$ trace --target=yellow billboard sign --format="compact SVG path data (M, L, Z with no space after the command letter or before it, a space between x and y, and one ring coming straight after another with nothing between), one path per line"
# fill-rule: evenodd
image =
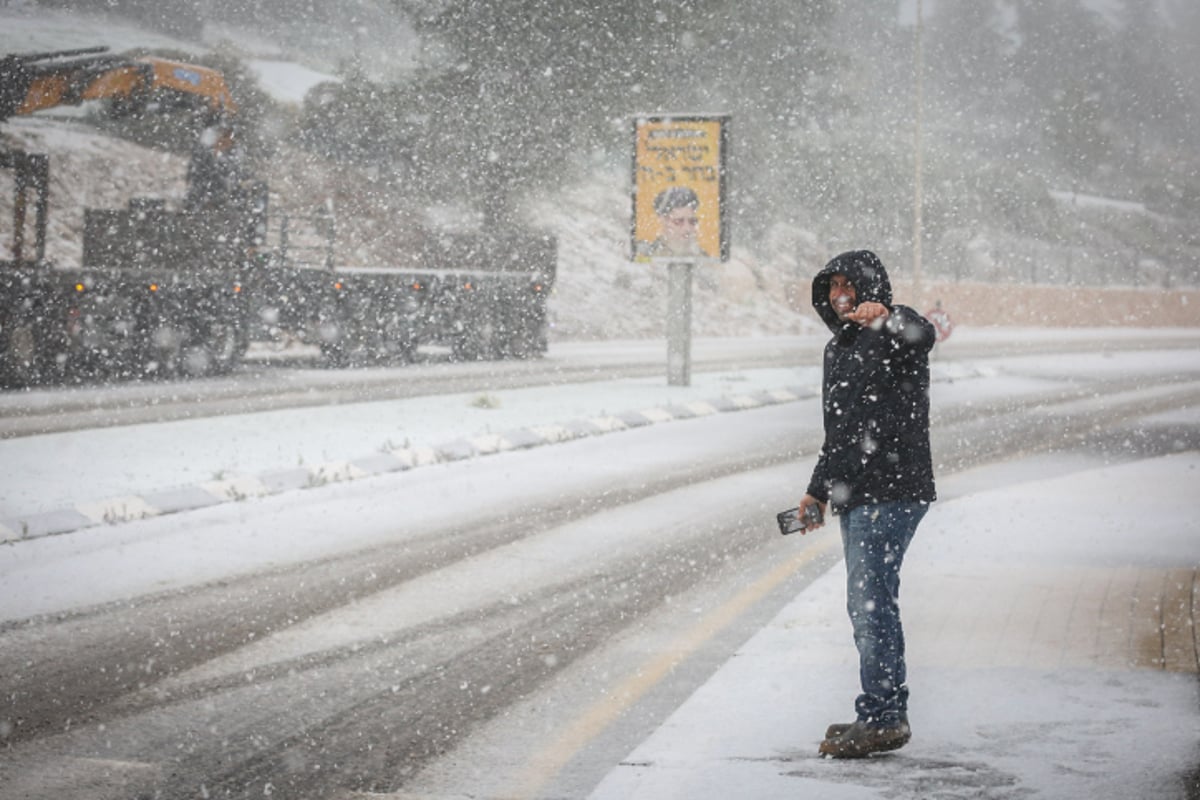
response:
M719 259L725 262L729 256L729 236L726 210L728 130L729 117L724 115L635 117L633 125L634 144L632 190L631 255L636 261Z

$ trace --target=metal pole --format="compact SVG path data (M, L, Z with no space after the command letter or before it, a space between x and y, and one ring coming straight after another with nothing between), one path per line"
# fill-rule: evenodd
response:
M923 18L922 0L917 0L916 11L915 70L915 110L914 161L913 236L913 304L920 309L922 300L922 241L923 235L922 200L923 144Z
M667 368L668 386L690 386L691 358L690 348L691 342L692 293L693 272L694 264L689 262L671 262L668 267L669 278L667 320L668 348Z

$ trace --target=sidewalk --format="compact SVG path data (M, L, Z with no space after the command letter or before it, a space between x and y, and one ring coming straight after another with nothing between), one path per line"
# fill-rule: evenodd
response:
M936 504L906 558L902 596L908 643L913 741L903 750L862 761L827 761L816 754L826 724L850 720L857 687L857 660L844 610L844 570L840 564L801 594L599 784L591 800L746 798L1051 798L1058 800L1197 796L1200 767L1200 672L1195 623L1200 610L1200 539L1196 535L1200 454L1189 453L1035 481ZM830 527L814 535L837 535Z

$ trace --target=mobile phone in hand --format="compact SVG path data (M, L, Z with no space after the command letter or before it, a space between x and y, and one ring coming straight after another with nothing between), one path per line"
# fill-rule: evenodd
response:
M781 534L786 535L797 532L802 532L813 526L823 522L823 517L819 504L813 504L806 507L804 517L801 516L799 507L792 508L777 514L777 520Z

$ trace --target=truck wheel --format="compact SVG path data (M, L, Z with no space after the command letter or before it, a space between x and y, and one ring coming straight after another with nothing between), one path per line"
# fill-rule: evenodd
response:
M392 314L378 321L378 326L371 331L372 344L371 354L377 363L409 363L413 361L418 347L418 341L406 319L398 314Z
M453 342L452 351L455 360L465 361L480 360L488 360L496 357L497 326L494 317L489 313L485 312L458 332Z
M208 352L209 370L210 374L228 374L239 364L248 347L248 343L242 332L236 324L228 322L218 322L210 326L206 348Z
M177 367L180 374L189 378L195 378L210 375L226 374L234 368L244 353L246 345L237 325L231 322L213 321L206 326L190 328L184 336L184 341L179 353Z
M149 331L142 369L143 373L148 376L168 379L181 374L187 374L183 364L190 353L187 344L188 333L164 322L157 321L148 327Z
M402 363L408 364L416 361L419 344L416 339L407 339L397 344L396 352L396 358Z
M186 344L181 348L180 354L177 364L177 371L179 375L188 378L202 377L212 372L212 356L208 347L201 343L193 341Z
M521 359L529 359L541 357L546 350L544 317L534 309L522 308L513 316L507 348L507 355L512 358Z
M334 368L346 368L364 366L372 362L374 358L374 347L371 334L361 319L338 315L325 317L321 320L318 327L320 339L319 346L327 365Z
M337 343L321 342L319 346L322 356L327 366L335 368L340 368L345 366L343 352Z
M507 348L509 356L516 359L527 359L536 356L536 342L532 331L524 324L519 324L512 332Z
M320 349L328 365L335 368L349 368L367 366L373 359L373 352L356 332L347 332L342 337L335 341L321 343Z
M396 363L411 363L415 358L417 350L417 342L410 339L387 339L376 343L376 347L373 352L374 360L381 364Z
M342 341L346 334L345 326L338 318L323 313L315 323L316 341L327 366L338 368L344 366Z
M373 360L372 352L357 335L351 333L336 341L321 344L321 351L329 366L337 368L350 368L366 366Z

